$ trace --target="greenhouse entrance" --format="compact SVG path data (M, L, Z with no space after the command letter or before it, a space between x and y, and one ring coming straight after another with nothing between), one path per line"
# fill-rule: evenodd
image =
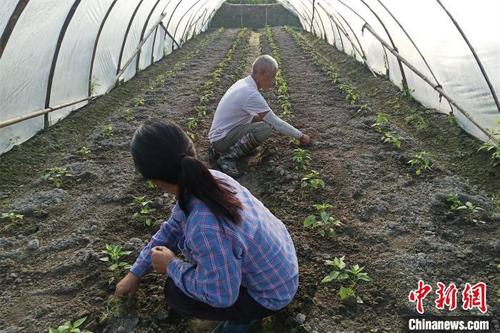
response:
M44 332L68 321L92 332L211 332L218 323L187 318L165 306L164 293L165 275L153 273L144 276L135 298L114 297L115 288L139 253L169 215L176 198L143 179L135 169L129 146L135 130L149 118L176 122L195 144L199 159L215 170L219 166L210 156L210 144L207 137L217 105L228 89L238 80L250 74L253 62L260 54L269 54L280 64L274 88L262 93L277 116L311 136L311 144L304 146L274 130L270 138L251 155L237 161L242 175L236 179L286 225L295 246L299 265L299 289L294 299L284 310L255 324L249 332L401 332L407 330L408 316L417 316L416 302L408 301L420 280L433 287L424 304L426 314L462 316L480 315L494 326L500 304L498 298L500 239L500 172L490 151L478 150L485 144L462 129L453 116L422 105L411 89L401 89L388 79L321 36L290 25L255 29L213 27L190 38L172 52L103 95L0 156L0 261L2 290L0 294L0 332ZM463 288L482 282L488 287L486 313L461 307ZM458 306L455 310L435 308L434 299L439 282L457 285ZM10 84L2 79L1 86Z

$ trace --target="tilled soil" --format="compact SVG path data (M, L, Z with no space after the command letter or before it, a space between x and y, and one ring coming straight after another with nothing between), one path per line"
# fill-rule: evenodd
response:
M266 320L256 331L285 332L398 332L403 330L405 315L415 315L415 305L408 301L408 294L421 279L435 287L437 282L456 283L461 291L465 283L485 282L488 286L488 313L492 319L499 311L495 292L498 288L499 238L498 221L491 217L494 209L490 199L494 191L495 173L486 173L480 182L463 174L450 161L437 159L431 171L417 177L406 162L413 153L428 148L428 142L404 126L392 125L404 142L400 151L383 144L372 126L377 111L389 112L379 103L367 99L371 107L361 112L346 101L342 93L281 28L273 28L273 35L281 53L283 75L288 82L294 117L290 122L313 138L310 168L319 171L327 187L316 191L302 189L299 183L305 172L296 169L292 159L293 147L287 138L275 133L255 156L244 160L241 166L246 173L238 180L246 186L287 225L296 246L300 268L300 287L296 298L282 314ZM147 185L134 170L128 147L133 132L141 122L150 117L172 120L184 126L199 102L199 91L211 72L223 57L237 34L235 29L197 37L156 65L141 73L137 77L13 151L1 156L0 212L15 211L25 213L25 219L12 228L2 228L0 242L1 291L0 296L0 329L9 328L23 332L41 332L70 320L88 316L85 327L95 332L169 332L202 331L209 328L176 316L164 309L162 277L152 273L146 277L136 299L125 304L113 299L114 285L121 275L108 271L106 263L98 261L106 244L119 244L134 252L124 260L131 262L168 213L173 200ZM374 281L360 284L356 290L363 304L344 304L338 298L339 283L319 284L329 271L324 261L342 255L349 266L361 265ZM227 87L246 74L253 59L260 51L253 31L236 52L207 107L212 113ZM304 218L314 212L312 204L329 203L335 207L333 213L343 224L334 240L302 227ZM465 215L449 212L446 198L451 192L484 208L481 225L472 224ZM359 64L352 64L346 56L322 44L325 55L347 66L340 78L356 82L371 81L370 73ZM145 196L154 204L153 227L148 227L131 217L135 211L130 205L136 196ZM47 168L64 165L72 175L59 190L42 178ZM210 113L199 125L196 135L199 157L208 162L206 135L212 121ZM183 68L161 85L149 88L152 81L182 62ZM397 92L387 81L378 79L380 90ZM279 111L280 106L274 92L268 92L273 110ZM92 151L86 160L76 152L85 145ZM263 53L271 53L264 35L260 39ZM123 119L127 109L134 110L135 120ZM438 313L429 299L425 304L427 312ZM136 96L144 99L145 106L134 107ZM364 97L373 94L358 87ZM112 125L112 136L103 128ZM489 176L488 186L481 186Z

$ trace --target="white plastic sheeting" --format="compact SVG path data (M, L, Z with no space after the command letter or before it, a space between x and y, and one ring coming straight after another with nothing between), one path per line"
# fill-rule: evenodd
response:
M0 50L0 122L9 120L51 107L72 103L86 98L99 96L115 86L118 79L126 81L135 76L137 68L142 70L171 52L176 47L206 29L211 17L224 1L198 0L1 0L0 5L0 38L5 47ZM31 137L44 127L44 115L0 128L0 154ZM48 115L48 124L53 124L74 110L86 105L87 100L53 112ZM144 44L136 55L139 45L147 35ZM123 74L117 79L117 74L123 69ZM171 37L176 30L175 43ZM122 68L130 61L128 68Z
M224 0L1 0L0 8L0 122L41 110L103 94L113 88L118 80L128 80L141 70L162 58L204 29ZM500 30L500 21L495 17L500 11L500 2L493 0L482 0L478 2L447 0L402 1L398 0L278 0L298 16L305 30L310 31L369 67L373 72L388 76L393 83L401 88L406 87L422 104L446 113L452 110L459 123L466 131L483 140L487 139L487 133L499 127L500 111L494 96L500 93L500 42L495 33ZM0 129L0 154L29 138L44 127L44 115ZM390 47L394 46L400 56L432 82L431 86L393 55L366 27L370 27ZM49 114L47 121L50 125L88 102L84 101ZM452 101L440 97L435 86L439 87ZM144 37L144 45L135 53ZM461 114L460 109L469 115L470 119ZM459 28L470 43L469 47ZM478 60L474 57L471 48L476 52Z
M433 87L440 85L444 93L471 117L473 121L464 116L457 108L453 108L453 113L461 126L468 132L485 142L494 130L499 130L500 110L493 95L500 97L500 41L496 33L500 28L500 22L497 18L500 8L500 2L493 0L484 0L476 2L449 0L423 0L419 1L377 0L278 0L286 7L297 14L304 29L326 40L340 50L355 57L358 61L363 62L374 72L388 76L395 85L403 89L403 80L412 95L424 105L448 114L452 109L446 98L440 98L439 94ZM367 29L362 30L366 23L390 46L394 45L401 56L434 83L432 87L402 63L403 74L397 58L382 45ZM484 69L484 74L461 33L460 28L476 53ZM459 28L453 23L452 16Z

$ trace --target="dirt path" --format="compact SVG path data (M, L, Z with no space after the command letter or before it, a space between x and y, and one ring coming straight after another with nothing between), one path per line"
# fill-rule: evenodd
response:
M235 29L196 38L165 61L83 110L63 121L50 131L41 134L25 146L2 157L2 173L10 171L15 161L24 157L28 149L44 159L29 160L31 170L19 170L10 181L2 184L2 191L10 192L2 207L1 212L10 210L24 213L25 217L21 224L8 230L2 230L0 263L2 270L2 292L0 298L0 327L22 327L24 332L40 332L68 320L88 316L86 326L94 331L113 331L120 325L133 327L141 320L137 332L178 331L175 325L162 328L166 314L163 305L161 280L154 276L147 278L148 285L139 292L138 303L130 307L137 310L127 319L115 324L111 319L121 311L112 303L107 302L119 277L106 269L107 265L99 261L104 244L119 244L134 252L129 258L129 262L135 258L136 253L168 214L171 199L148 187L135 172L127 147L134 130L145 118L156 117L181 121L180 117L193 109L197 100L197 82L202 82L226 52L236 33ZM147 227L131 217L136 210L130 206L136 196L146 196L156 210L152 215L153 227ZM63 165L73 177L64 179L64 183L59 189L41 178L44 168ZM81 157L76 152L82 145L91 149L88 158ZM54 140L59 143L58 149L47 149L47 145ZM176 68L183 68L172 76L165 77L166 73ZM123 117L127 114L134 118L127 120ZM210 57L202 56L199 49ZM108 124L113 130L105 129Z

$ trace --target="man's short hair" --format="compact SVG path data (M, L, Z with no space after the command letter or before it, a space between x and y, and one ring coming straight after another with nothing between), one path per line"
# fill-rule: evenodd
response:
M268 55L262 55L258 57L257 57L252 66L252 74L257 74L263 72L268 72L272 73L277 71L278 69L278 64L277 62L272 56Z

